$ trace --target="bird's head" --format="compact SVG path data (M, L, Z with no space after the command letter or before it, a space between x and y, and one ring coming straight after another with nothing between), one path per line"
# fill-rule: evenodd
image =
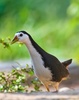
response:
M26 32L24 31L20 31L16 33L11 43L12 44L16 42L24 43L28 41L30 35Z

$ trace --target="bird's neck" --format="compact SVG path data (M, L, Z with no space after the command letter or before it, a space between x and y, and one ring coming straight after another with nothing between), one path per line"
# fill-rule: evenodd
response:
M43 58L43 54L42 56L43 52L43 51L41 47L31 38L27 43L24 44L27 46L27 47L31 57L32 63L35 71L36 73L36 69L38 73L39 71L38 70L40 69L37 69L42 67L44 63Z
M29 41L26 41L25 45L26 45L32 57L32 55L35 55L35 57L37 53L41 55L42 56L44 52L45 54L45 51L34 41L31 37L27 40Z

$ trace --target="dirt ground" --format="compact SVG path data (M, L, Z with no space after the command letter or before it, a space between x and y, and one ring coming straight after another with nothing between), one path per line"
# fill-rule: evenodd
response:
M59 93L45 92L38 92L26 93L22 94L24 93L20 94L22 93L0 93L0 100L79 100L79 89L70 90L72 89L65 91L59 91Z

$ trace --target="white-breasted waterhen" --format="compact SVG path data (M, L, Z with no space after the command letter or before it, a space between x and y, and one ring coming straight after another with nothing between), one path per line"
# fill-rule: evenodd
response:
M57 91L58 91L59 83L60 85L61 81L67 79L69 76L68 68L67 68L70 63L71 65L72 59L66 60L68 61L61 62L54 56L48 53L41 48L33 39L27 32L23 31L20 31L16 33L13 40L12 39L12 44L18 41L25 44L28 49L29 52L31 57L34 71L35 74L44 85L46 87L47 91L51 91L49 89L49 85L52 85L56 90Z

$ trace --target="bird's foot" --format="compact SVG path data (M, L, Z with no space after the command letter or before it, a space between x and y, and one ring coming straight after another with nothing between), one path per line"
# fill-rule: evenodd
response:
M54 91L51 93L58 93L58 90Z

